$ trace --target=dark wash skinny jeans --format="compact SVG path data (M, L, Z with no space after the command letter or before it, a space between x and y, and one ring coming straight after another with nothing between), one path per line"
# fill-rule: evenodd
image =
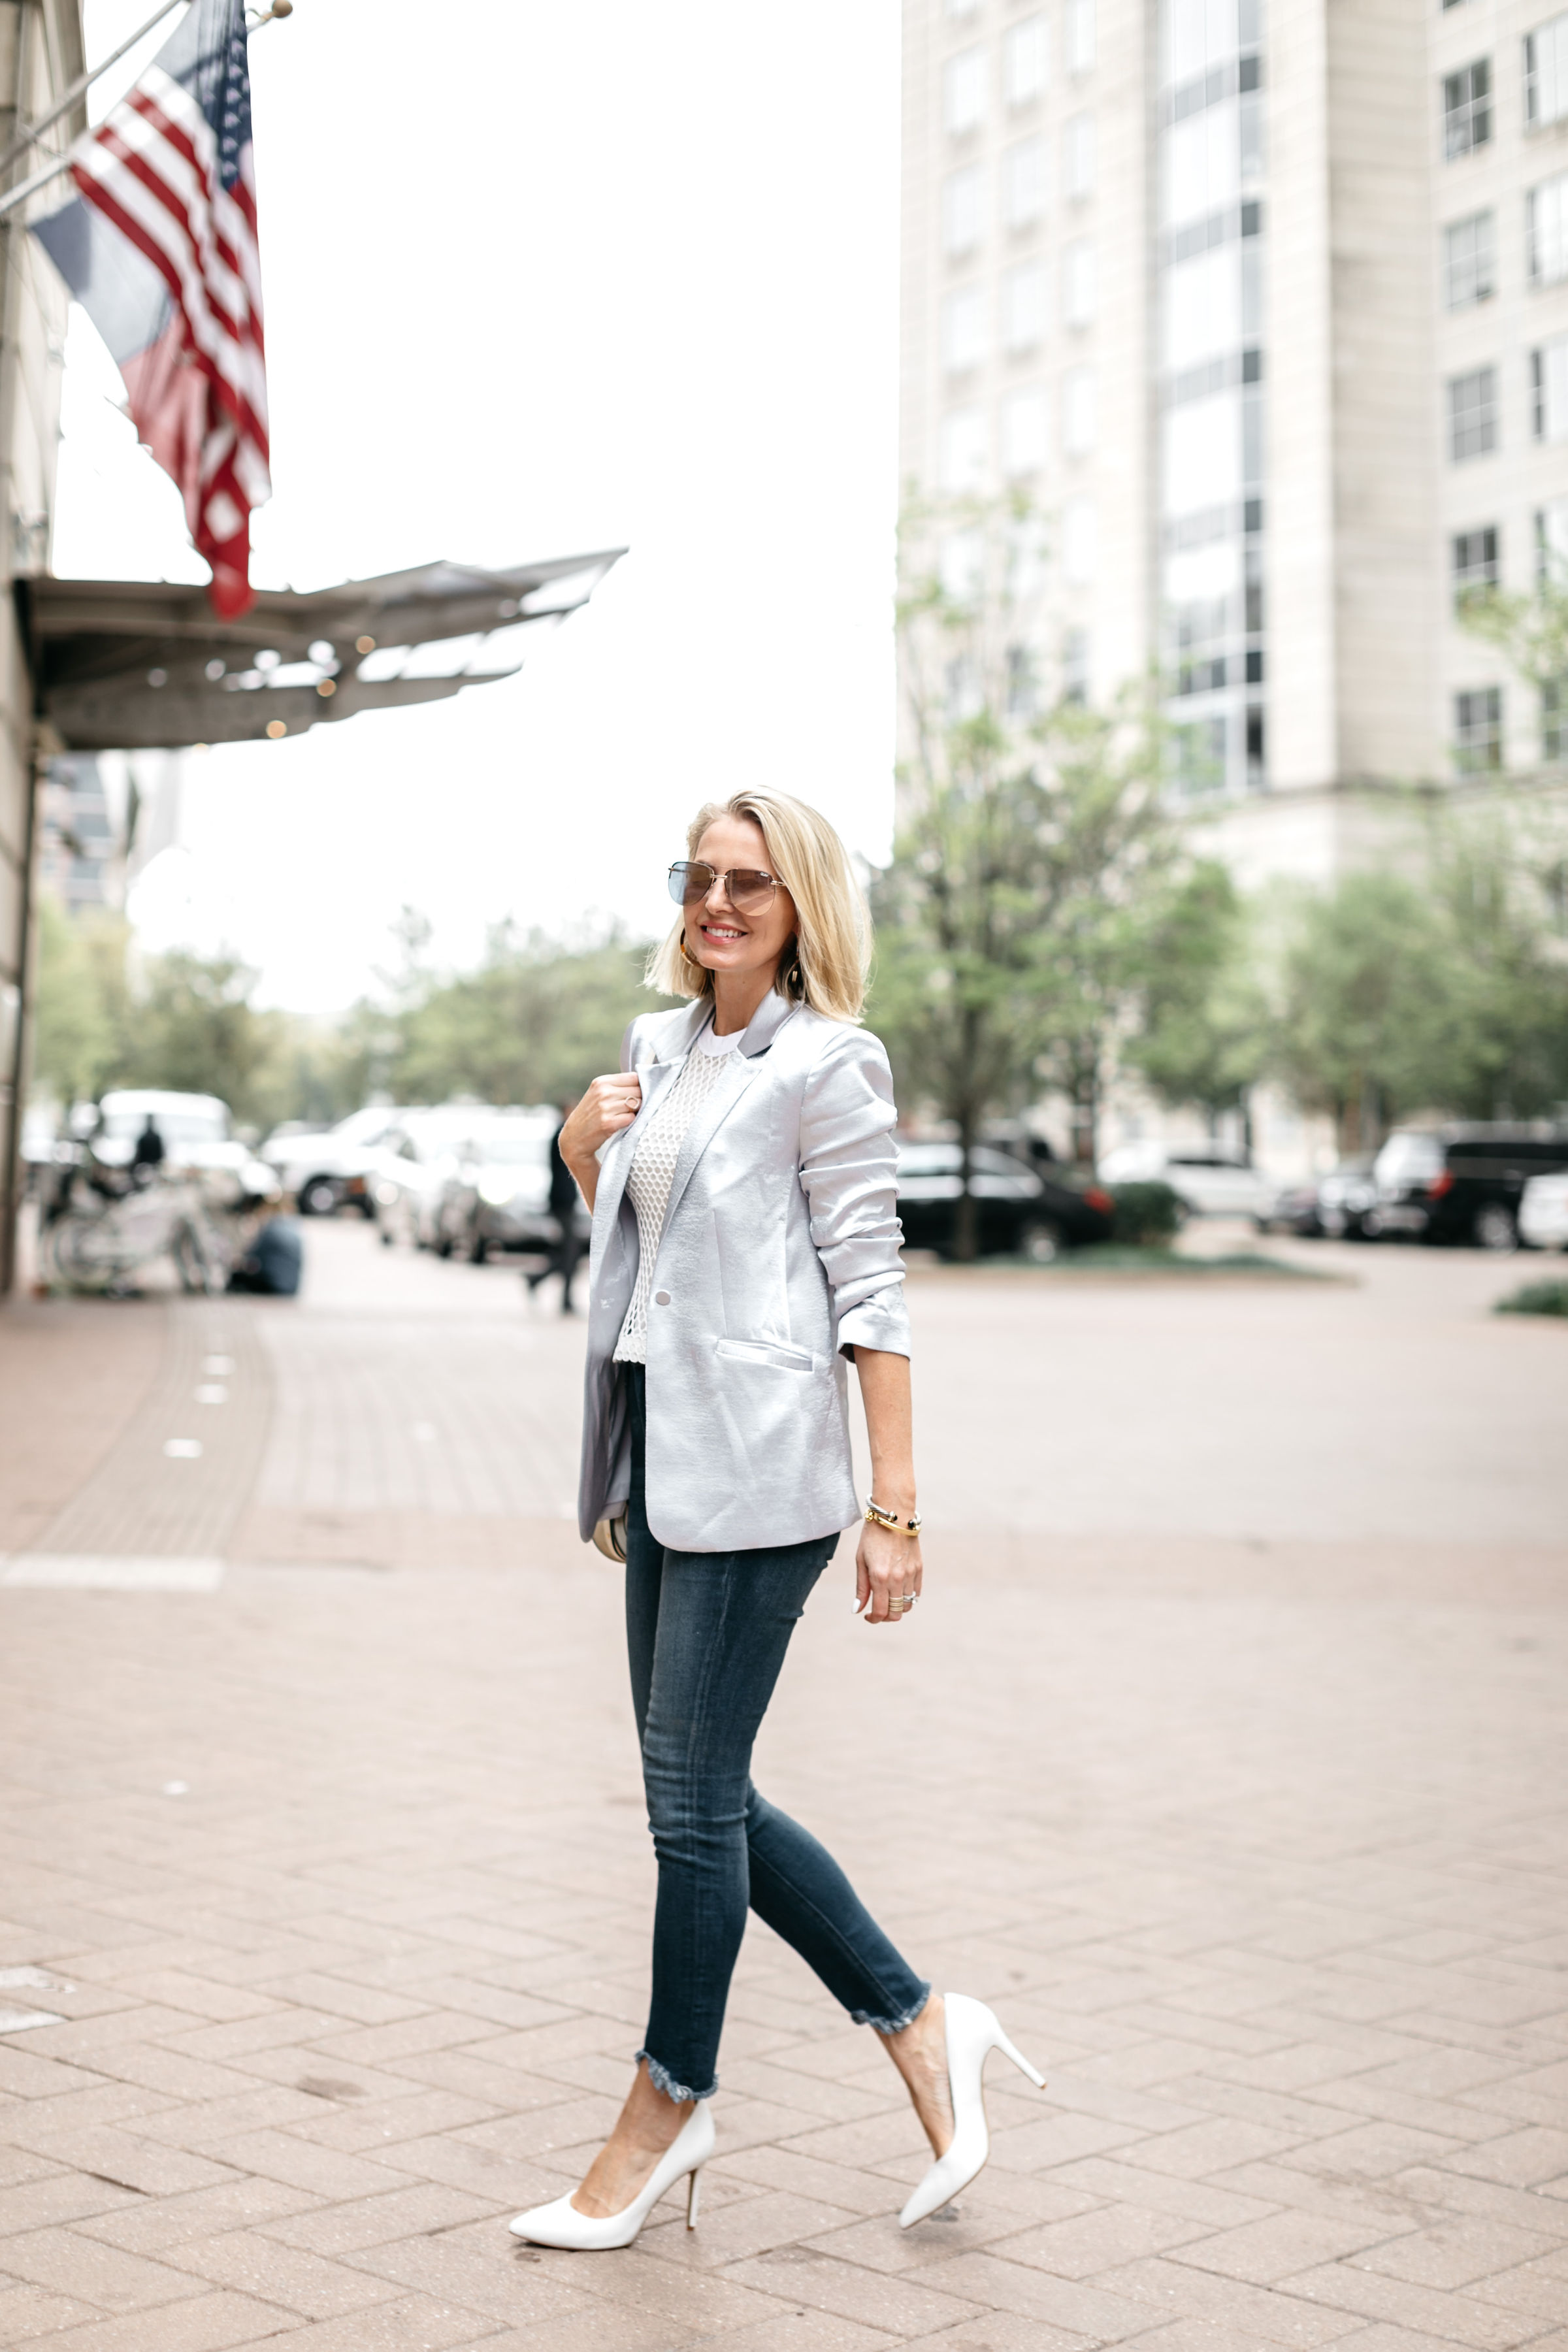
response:
M627 1365L633 1443L626 1585L629 1664L649 1817L658 1864L649 2019L642 2058L656 2086L677 2101L711 2096L728 1990L750 1907L799 1953L856 2021L890 2034L917 2017L930 1993L866 1910L837 1863L811 1835L759 1795L749 1778L752 1746L805 1601L838 1543L836 1536L794 1546L707 1554L663 1548L649 1534L645 1509L646 1370Z

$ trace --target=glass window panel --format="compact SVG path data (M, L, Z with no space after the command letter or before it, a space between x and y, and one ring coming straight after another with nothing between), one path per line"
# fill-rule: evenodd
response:
M1481 212L1447 226L1443 233L1444 299L1447 309L1463 309L1490 299L1496 290L1494 218L1490 212Z
M1028 388L1010 394L1002 405L1002 456L1004 471L1012 478L1040 470L1047 463L1048 453L1048 402L1043 388Z
M1241 401L1233 390L1204 400L1184 404L1168 411L1163 421L1163 501L1165 512L1172 516L1195 512L1239 499L1242 489Z
M971 530L951 535L942 545L939 557L939 578L943 593L956 602L966 602L979 594L984 580L984 542L980 530Z
M1047 193L1047 144L1042 135L1015 143L1005 151L1003 161L1003 196L1005 219L1009 229L1026 227L1041 218L1046 212Z
M1004 343L1009 354L1036 349L1044 340L1047 326L1048 280L1045 263L1034 260L1016 267L1005 273L1003 282Z
M1170 128L1164 141L1164 198L1166 225L1173 226L1205 216L1237 200L1240 192L1238 107L1233 100L1201 110Z
M1537 573L1542 581L1560 587L1568 586L1568 498L1560 498L1545 504L1536 514Z
M1069 201L1083 201L1093 193L1096 175L1096 121L1092 113L1083 112L1071 118L1063 128L1063 172L1065 194Z
M1234 54L1239 44L1237 0L1167 0L1164 11L1166 37L1165 79L1176 86L1205 72L1209 68Z
M987 86L987 53L984 47L976 46L950 59L943 71L943 114L945 126L950 134L961 135L978 127L984 118Z
M943 362L949 373L962 373L980 363L985 353L986 318L984 291L977 286L959 289L946 297L942 304L942 331Z
M1070 457L1080 457L1091 453L1096 445L1098 425L1096 370L1087 365L1071 370L1062 382L1064 449Z
M969 253L978 246L982 236L984 204L984 169L976 163L947 176L942 188L942 234L944 252L952 258Z
M1490 60L1481 59L1443 79L1443 93L1445 155L1451 161L1468 153L1490 141L1492 127L1492 99Z
M1068 584L1079 586L1092 584L1098 569L1098 519L1094 502L1083 497L1067 501L1061 513L1061 561L1063 580Z
M1531 354L1534 434L1536 438L1552 442L1568 437L1568 337L1558 337ZM1483 373L1491 377L1492 371ZM1476 379L1460 379L1461 383Z
M1568 276L1568 173L1560 173L1530 192L1527 201L1529 268L1531 279L1540 285L1558 282Z
M1067 69L1072 75L1081 75L1092 70L1096 61L1096 0L1066 0L1064 21L1065 51Z
M1015 107L1032 102L1045 92L1047 76L1047 31L1046 16L1042 12L1026 18L1009 30L1003 43L1003 68L1004 88L1007 104Z
M1179 373L1214 357L1239 348L1243 341L1242 254L1238 245L1223 246L1168 270L1165 279L1164 366Z
M1066 247L1063 257L1063 314L1069 328L1084 328L1094 319L1097 302L1096 247L1092 239L1083 237Z
M1556 16L1525 37L1526 108L1528 121L1532 124L1547 124L1568 116L1568 11Z
M1470 774L1495 772L1502 768L1502 694L1500 687L1458 693L1455 698L1455 762L1460 773Z
M941 489L957 494L984 488L989 458L987 425L984 412L977 406L952 412L942 419L939 436L939 479Z
M1164 568L1164 589L1167 599L1173 606L1215 602L1235 596L1241 584L1241 562L1239 541L1223 539L1198 549L1174 553L1167 559Z

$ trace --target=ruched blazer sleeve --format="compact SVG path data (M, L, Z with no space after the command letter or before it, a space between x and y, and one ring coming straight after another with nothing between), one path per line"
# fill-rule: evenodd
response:
M773 997L765 1002L700 1106L679 1150L653 1276L647 1318L647 1494L650 1530L666 1546L700 1552L804 1542L841 1529L858 1517L848 1434L846 1362L857 1347L910 1353L896 1201L895 1106L886 1053L877 1037ZM709 1019L702 1004L633 1023L622 1059L643 1081L639 1118L605 1149L595 1209L579 1514L584 1538L629 1491L629 1444L623 1381L613 1354L637 1271L638 1230L625 1182L644 1127Z

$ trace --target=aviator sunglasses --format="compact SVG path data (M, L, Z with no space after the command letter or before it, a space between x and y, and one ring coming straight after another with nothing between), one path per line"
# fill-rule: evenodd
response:
M680 908L704 901L718 883L723 883L730 903L739 914L758 915L769 908L779 886L775 877L756 869L734 869L723 875L706 863L689 860L674 862L668 870L668 887L671 898Z

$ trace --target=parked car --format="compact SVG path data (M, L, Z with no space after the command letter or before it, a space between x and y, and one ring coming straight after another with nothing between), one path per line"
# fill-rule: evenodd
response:
M978 1205L979 1245L983 1254L1006 1253L1049 1264L1064 1250L1110 1239L1114 1208L1109 1194L1095 1187L1080 1192L1067 1183L1041 1176L1012 1153L982 1145L971 1153L971 1189ZM898 1149L897 1204L907 1246L952 1255L962 1183L962 1152L957 1143L901 1142Z
M1520 1213L1525 1187L1533 1177L1568 1173L1568 1130L1479 1123L1449 1126L1435 1132L1395 1130L1379 1152L1374 1168L1379 1202L1368 1220L1369 1230L1408 1234L1431 1244L1468 1244L1496 1251L1512 1250L1521 1239Z
M454 1143L475 1119L472 1105L405 1110L377 1150L367 1184L382 1242L387 1247L401 1240L416 1248L433 1247L436 1238L434 1217L438 1191L451 1167Z
M1350 1160L1321 1177L1281 1189L1254 1218L1258 1233L1285 1232L1306 1237L1367 1239L1366 1218L1376 1210L1377 1195L1371 1155Z
M260 1156L277 1171L285 1192L294 1196L301 1215L331 1214L346 1202L353 1202L366 1217L375 1215L372 1181L380 1150L403 1117L399 1110L386 1107L371 1107L356 1111L328 1129L301 1129L293 1122L276 1129L261 1148Z
M437 1250L446 1256L458 1250L475 1263L483 1263L491 1248L540 1252L551 1250L559 1237L559 1226L549 1207L551 1139L560 1120L557 1110L531 1108L508 1111L493 1116L457 1141L436 1191L430 1215ZM579 1230L587 1232L590 1222L579 1204Z
M1141 1140L1114 1148L1101 1159L1099 1171L1103 1182L1163 1181L1170 1185L1194 1214L1237 1214L1256 1218L1271 1197L1271 1186L1247 1158L1208 1148L1169 1147L1153 1140Z
M1568 1249L1568 1173L1536 1175L1527 1181L1521 1200L1518 1221L1521 1239L1531 1246L1545 1249Z

